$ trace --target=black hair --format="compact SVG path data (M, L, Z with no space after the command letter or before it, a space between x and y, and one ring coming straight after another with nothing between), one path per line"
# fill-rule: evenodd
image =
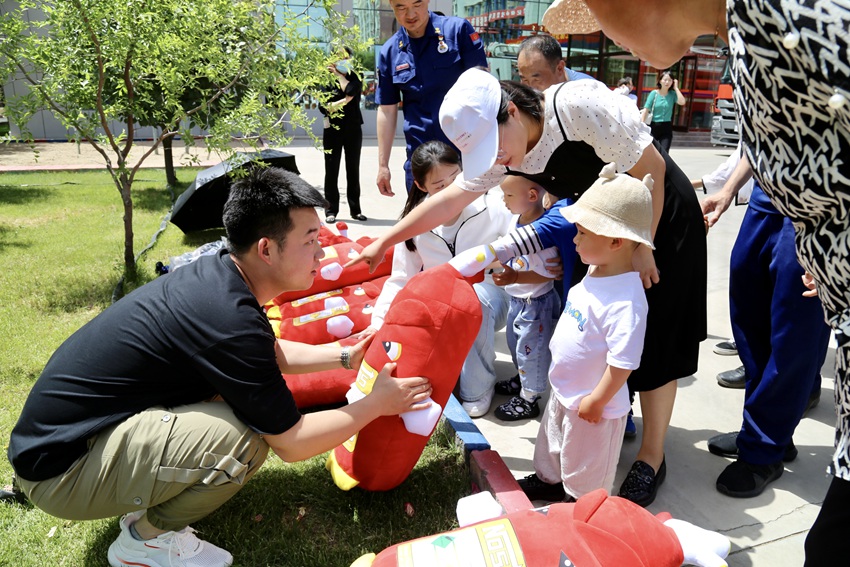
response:
M632 83L632 77L628 76L625 76L618 81L617 85L618 87Z
M275 239L281 246L292 227L290 210L300 208L324 208L328 206L327 202L315 188L293 172L279 168L254 166L246 176L237 180L232 184L229 197L224 207L223 216L230 252L238 257L249 249L260 239L264 237Z
M531 36L523 40L518 51L518 55L527 49L539 52L550 65L554 69L559 62L563 61L563 56L561 46L555 38L547 34L538 34L540 35Z
M404 218L423 201L427 194L424 188L428 172L438 165L460 165L461 161L456 151L449 145L441 141L428 141L417 147L412 154L410 160L413 178L423 189L413 186L408 193L408 197L400 217ZM407 249L412 252L417 251L413 238L404 241Z
M518 82L512 81L501 81L500 83L502 90L502 98L497 115L497 124L504 124L508 119L508 103L513 102L519 110L528 115L539 123L542 123L544 118L543 97L542 93L528 86Z

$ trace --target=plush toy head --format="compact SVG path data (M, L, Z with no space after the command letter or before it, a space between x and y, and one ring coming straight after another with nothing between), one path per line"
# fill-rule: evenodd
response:
M677 520L665 522L628 500L609 496L601 489L583 496L574 504L557 503L544 508L515 512L463 528L402 543L388 548L377 555L369 554L355 561L352 567L395 567L414 564L423 567L441 567L445 565L522 565L546 567L680 567L685 560L702 567L726 567L724 559L729 550L729 540L723 536Z

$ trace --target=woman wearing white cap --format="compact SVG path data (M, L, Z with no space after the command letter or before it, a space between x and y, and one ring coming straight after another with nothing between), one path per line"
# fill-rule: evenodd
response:
M629 379L630 389L641 392L643 435L637 458L619 493L642 506L652 502L665 475L664 442L676 395L676 380L696 372L699 342L706 338L706 248L704 224L699 205L688 178L654 143L648 127L640 121L639 111L631 101L610 91L604 84L593 81L576 81L554 86L541 93L515 82L499 82L486 71L474 69L466 71L445 97L439 116L443 131L463 153L463 176L364 250L356 261L376 262L387 246L434 227L476 198L477 194L499 184L506 175L521 175L534 180L556 196L575 199L594 182L605 163L615 162L620 170L640 179L647 174L660 181L653 192L653 229L656 252L641 245L634 254L634 264L644 283L650 308L645 345L640 367ZM538 221L515 232L515 252L524 253L553 245Z
M601 29L611 39L658 68L665 68L682 57L700 34L713 34L729 43L735 98L744 153L753 167L754 176L777 209L794 223L799 261L816 281L818 294L836 338L836 397L838 409L834 454L830 468L834 478L806 542L806 567L835 564L847 556L844 538L850 519L850 293L850 215L846 214L850 184L850 1L844 0L612 0L556 0L542 20L552 33L591 33Z

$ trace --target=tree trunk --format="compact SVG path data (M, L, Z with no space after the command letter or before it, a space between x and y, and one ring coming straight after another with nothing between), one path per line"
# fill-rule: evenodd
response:
M173 162L172 142L174 138L171 136L165 136L162 141L163 153L167 184L170 186L174 186L178 183Z
M120 192L124 208L124 252L125 276L133 276L136 270L136 266L134 254L133 211L133 204L131 190L131 185L128 173L123 172L119 174L120 185Z

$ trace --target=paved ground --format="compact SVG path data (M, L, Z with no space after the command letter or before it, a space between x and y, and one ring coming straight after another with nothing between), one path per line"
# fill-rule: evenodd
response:
M833 406L833 344L823 370L823 387L820 405L799 425L794 440L801 454L795 462L786 465L784 475L756 499L737 500L718 494L713 486L717 476L729 461L709 454L705 442L713 434L735 430L740 426L743 391L718 388L714 375L738 365L737 358L717 356L711 352L713 344L730 336L728 308L728 280L729 256L745 207L737 207L730 210L709 235L708 324L709 339L702 344L699 372L680 381L677 402L668 436L667 451L668 477L650 511L668 510L675 516L726 534L734 542L729 564L734 567L787 567L803 565L803 541L819 509L830 479L824 473L831 454L835 416ZM376 235L395 222L404 202L401 174L396 174L396 197L381 197L374 186L377 158L375 140L365 140L362 159L363 211L370 219L365 223L349 222L351 236ZM519 477L532 472L531 457L539 421L505 425L489 415L475 422L514 474ZM63 144L39 144L40 155L37 163L26 146L0 145L0 173L25 168L102 167L103 161L89 148ZM710 171L728 155L728 150L708 149L673 149L672 156L692 179ZM303 142L296 142L285 150L294 153L303 177L313 184L323 185L323 160L321 152ZM505 344L504 333L499 333L497 345L499 378L507 378L514 373ZM639 440L625 441L616 486L626 474L639 445ZM391 164L392 172L400 172L404 149L396 145ZM218 160L200 148L199 159L213 164ZM162 157L151 153L146 165L159 167ZM639 433L641 426L639 404L635 405ZM345 203L339 219L348 221Z

